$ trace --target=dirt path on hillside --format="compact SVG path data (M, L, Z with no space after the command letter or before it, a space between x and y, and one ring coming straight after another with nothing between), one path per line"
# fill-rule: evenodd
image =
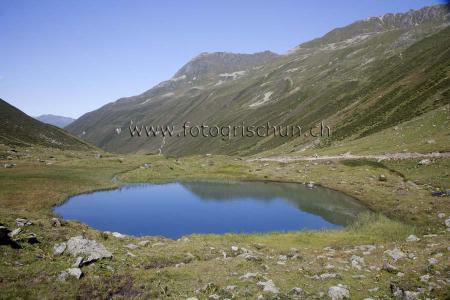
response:
M296 161L309 161L332 160L341 160L364 159L371 159L380 161L385 160L393 160L414 159L437 158L450 158L450 152L438 152L426 153L404 152L399 153L391 153L376 155L360 155L346 154L330 156L327 155L323 156L279 156L260 158L251 159L248 161L263 161L284 162L284 163Z

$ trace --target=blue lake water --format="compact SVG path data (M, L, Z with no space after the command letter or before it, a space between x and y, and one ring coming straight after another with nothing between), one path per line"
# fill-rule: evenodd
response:
M149 235L158 235L176 239L184 235L211 233L219 234L228 233L257 233L281 231L336 229L349 224L361 213L368 211L365 207L353 199L341 193L323 188L308 189L305 185L289 183L254 182L174 182L176 183L128 185L117 189L73 196L61 206L55 208L55 213L66 219L76 219L102 231L115 231L125 234L138 236Z

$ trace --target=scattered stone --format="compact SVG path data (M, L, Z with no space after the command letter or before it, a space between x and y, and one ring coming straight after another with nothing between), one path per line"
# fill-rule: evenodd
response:
M268 292L272 293L277 294L280 292L278 288L277 288L272 280L268 280L266 281L261 281L257 282L257 285L263 287L263 292Z
M334 273L324 273L320 275L319 278L323 280L335 278L341 278L340 274Z
M365 264L364 258L360 257L361 256L352 255L350 259L351 264L353 268L355 268L359 270L361 270L362 266L366 265Z
M404 294L404 300L414 300L419 299L420 294L419 292L405 291Z
M249 272L239 277L239 279L250 279L255 278L260 274L258 273L253 273Z
M307 187L311 189L315 188L316 187L314 182L310 182L306 184Z
M450 218L449 218L447 219L446 219L444 223L445 223L446 227L450 227Z
M235 285L230 285L226 287L226 290L228 290L232 291L236 289L238 287Z
M194 260L195 258L195 257L192 253L188 252L186 252L185 255L185 260L188 262L190 262Z
M431 164L431 160L429 159L422 159L424 160L420 160L418 163L418 165L427 165Z
M384 261L383 267L383 271L384 270L390 273L394 273L398 272L398 268L390 264L386 261Z
M112 232L111 235L117 238L124 238L127 236L125 235L124 235L118 232Z
M186 298L186 300L198 300L198 298L196 297L190 297Z
M76 278L77 279L79 279L82 275L83 274L80 268L69 268L59 274L57 278L58 281L64 281L66 280L68 276L72 276Z
M289 295L298 296L302 295L303 293L303 289L298 287L295 287L291 289L288 293Z
M90 240L86 239L81 236L71 237L67 243L67 252L74 256L82 256L84 259L84 264L85 264L105 258L112 258L112 253L107 250L102 244L98 243L94 240Z
M68 274L66 271L61 272L57 277L56 280L62 282L66 281Z
M25 226L32 225L32 222L26 219L20 218L18 218L14 221L16 221L16 225L19 227L23 227Z
M338 284L337 286L333 286L328 289L328 296L333 300L335 300L346 299L350 297L350 294L348 289L346 285Z
M133 250L138 248L138 246L134 244L131 243L124 246L127 248Z
M177 268L181 268L179 267L185 266L185 263L182 262L180 263L175 264L176 269Z
M421 240L415 235L409 235L406 239L407 242L415 242Z
M356 247L361 251L363 251L363 254L366 255L371 254L372 251L376 250L377 247L374 245L361 245Z
M423 282L428 282L431 277L430 275L426 274L427 275L420 276L420 281Z
M51 220L53 228L54 227L61 227L62 225L61 221L57 218L52 218Z
M435 258L431 257L433 258L429 258L428 261L428 262L430 265L434 265L438 263L439 261Z
M289 258L285 255L279 255L278 260L281 261L287 261L288 259Z
M387 180L387 177L383 174L380 174L378 180L384 182L388 181Z
M150 241L146 240L145 240L138 242L139 247L140 246L143 246L144 247L150 243Z
M127 255L131 257L136 257L136 255L128 251L127 250L126 255Z
M10 238L11 238L19 234L22 230L22 229L23 228L20 227L16 228L16 229L12 231L8 234Z
M445 216L445 213L439 213L438 212L437 217L441 219L445 218L446 214Z
M62 255L65 250L66 250L67 244L63 242L64 243L56 244L53 248L53 254L56 256Z
M402 258L406 257L406 254L401 251L401 250L396 247L392 250L386 250L384 253L391 257L394 261L396 261Z
M12 163L13 164L6 163L5 165L4 163L4 168L12 168L16 167L16 164Z
M380 289L377 287L372 288L368 289L369 294L370 293L374 293L378 291Z
M404 277L405 274L403 272L399 272L395 275L398 277Z
M184 236L180 238L176 241L182 242L186 242L184 243L189 242L190 242L190 239L188 237Z
M213 294L209 296L208 299L209 300L219 300L220 298L220 296L216 294Z
M249 261L260 262L262 261L262 258L258 256L252 254L246 253L242 255L245 259Z
M235 246L231 246L231 251L234 252L238 252L239 251L239 247Z
M391 282L390 285L390 290L392 295L396 298L402 298L404 296L404 292L403 288L399 287L397 283L393 282Z

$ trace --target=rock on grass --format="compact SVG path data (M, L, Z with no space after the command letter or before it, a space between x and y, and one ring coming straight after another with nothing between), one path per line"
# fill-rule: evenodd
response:
M107 250L102 244L98 243L94 240L90 240L86 239L81 236L71 237L67 243L67 249L66 251L70 254L74 256L82 256L85 264L91 262L101 259L106 258L112 258L112 253Z
M328 290L328 296L333 300L335 300L346 299L350 297L350 294L347 286L345 285L339 284L336 286L331 286Z

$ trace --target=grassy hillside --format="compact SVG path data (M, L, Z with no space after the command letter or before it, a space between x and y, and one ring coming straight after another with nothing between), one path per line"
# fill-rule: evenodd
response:
M83 141L71 135L67 132L61 129L51 125L42 123L39 121L29 116L1 99L0 100L0 144L3 144L13 146L29 146L36 145L59 148L60 149L71 149L84 150L95 149L94 147Z

